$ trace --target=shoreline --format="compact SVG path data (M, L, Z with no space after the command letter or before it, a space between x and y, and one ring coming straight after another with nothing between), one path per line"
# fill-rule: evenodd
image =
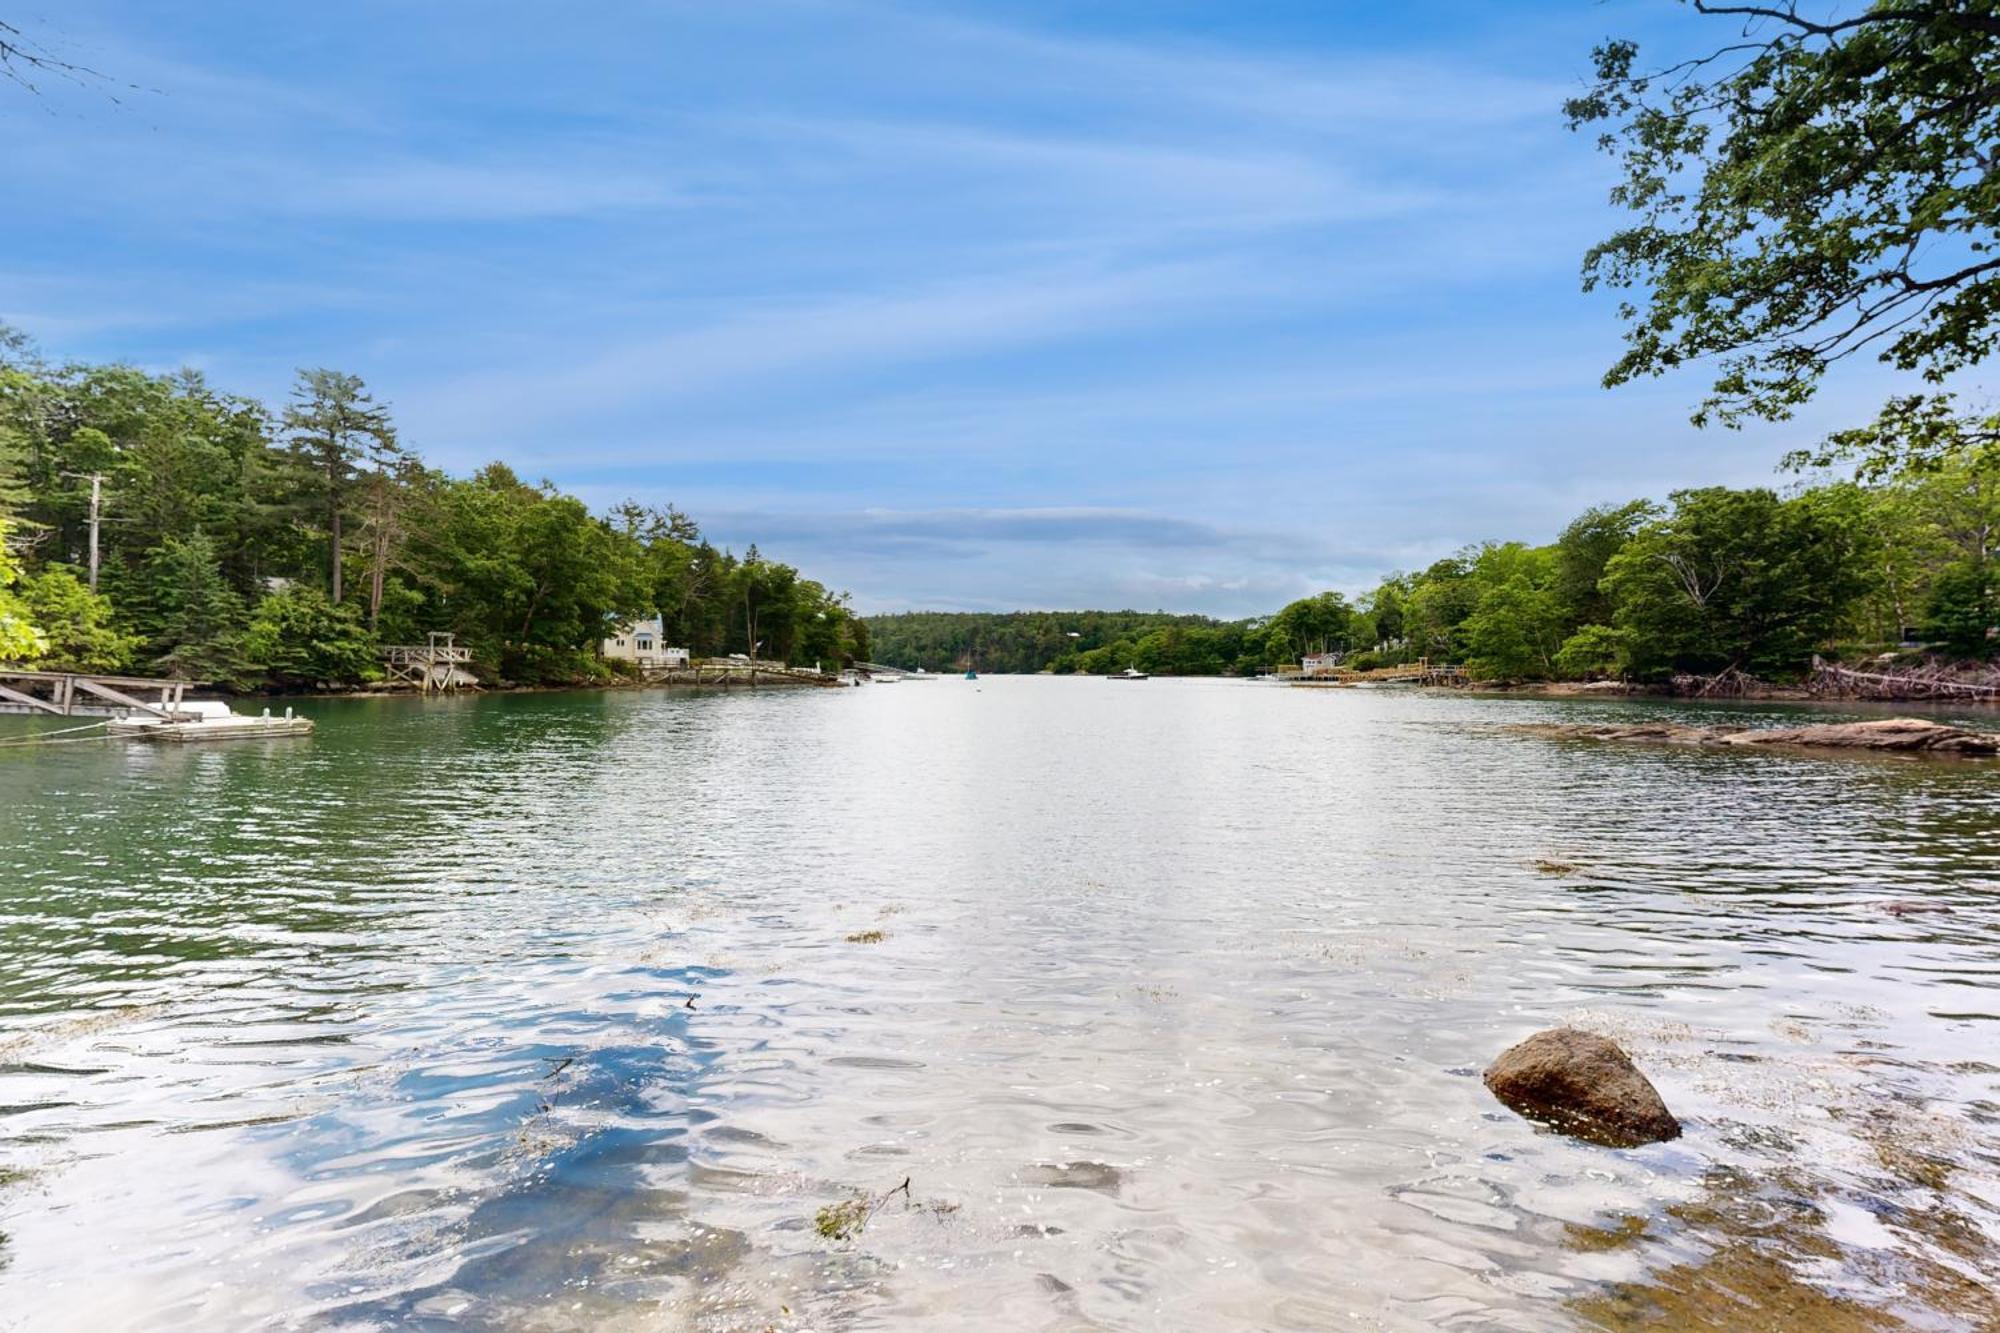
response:
M1614 681L1579 682L1490 680L1454 686L1402 686L1394 687L1482 697L1538 699L1643 699L1696 704L1733 703L1791 703L1833 706L1863 706L1902 705L2000 711L2000 701L1954 698L1878 699L1817 694L1801 686L1762 685L1736 688L1730 693L1707 696L1675 690L1672 685ZM491 685L452 692L458 695L507 695L679 689L708 690L809 688L803 682L765 681L754 685L725 682L691 681L657 682L619 680L613 681ZM415 690L370 686L347 689L307 689L212 693L231 699L329 700L432 697ZM1159 674L1161 680L1236 680L1251 684L1255 678L1227 676L1185 676ZM1329 681L1317 686L1291 680L1277 682L1302 688L1357 688ZM1042 673L992 673L997 675L1052 676ZM1076 679L1105 679L1079 674Z

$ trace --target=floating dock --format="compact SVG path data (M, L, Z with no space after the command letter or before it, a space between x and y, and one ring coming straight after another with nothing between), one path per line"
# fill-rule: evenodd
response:
M309 735L315 727L311 720L295 716L288 707L282 716L273 716L268 708L259 717L234 714L224 702L193 701L180 704L183 716L176 720L141 716L108 721L105 732L111 737L168 743L183 743Z

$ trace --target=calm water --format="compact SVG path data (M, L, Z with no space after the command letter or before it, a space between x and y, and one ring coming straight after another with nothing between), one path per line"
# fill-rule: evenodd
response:
M1001 679L806 693L562 695L316 704L312 739L205 747L0 749L0 1325L23 1328L1663 1328L1734 1309L1718 1326L1990 1326L2000 1205L2000 767L1618 748L1514 736L1505 723L1635 716L1665 706L1289 689L1250 683ZM1490 1101L1476 1072L1511 1041L1562 1020L1618 1035L1690 1124L1681 1142L1619 1153L1543 1134ZM880 1204L856 1238L822 1237L817 1211L866 1193ZM1950 908L1898 916L1887 899Z

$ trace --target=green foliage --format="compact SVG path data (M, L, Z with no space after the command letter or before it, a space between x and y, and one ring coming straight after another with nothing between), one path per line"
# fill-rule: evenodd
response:
M2000 12L1987 0L1910 4L1881 0L1853 11L1834 6L1695 6L1720 17L1723 48L1709 57L1647 71L1630 41L1612 41L1595 51L1596 83L1565 108L1573 126L1605 125L1600 144L1620 160L1625 178L1612 195L1636 220L1588 253L1584 285L1637 289L1644 297L1621 306L1628 349L1605 377L1613 385L1703 359L1717 362L1713 386L1696 420L1783 419L1813 395L1829 366L1864 350L1927 380L1934 390L1893 400L1874 426L1834 436L1823 456L1860 453L1884 474L1901 459L1931 457L2000 441L2000 422L1961 417L1934 388L1991 354L2000 320L2000 203L1990 153L2000 131Z
M894 666L935 670L962 670L969 666L995 673L1073 672L1124 669L1138 640L1154 630L1174 624L1189 628L1214 628L1220 623L1207 617L1163 613L1082 611L1078 612L959 613L917 612L871 617L866 626L875 657L859 656ZM1085 659L1094 651L1120 644L1117 667L1101 667L1106 658Z
M31 660L41 656L47 645L47 640L32 618L28 606L14 590L18 573L8 542L8 523L0 517L0 662Z
M136 582L152 629L146 650L153 669L173 678L235 688L253 678L243 642L245 611L243 599L224 581L214 541L198 530L185 539L170 537L147 558Z
M1967 658L2000 658L2000 560L1967 558L1955 561L1939 573L1931 591L1926 610L1926 634L1955 654Z
M397 466L403 456L386 408L375 402L358 376L325 369L301 369L282 426L297 473L301 498L324 518L331 597L336 603L344 599L345 524L365 473L379 477Z
M1630 637L1627 632L1602 624L1587 624L1580 627L1564 641L1555 656L1554 664L1557 675L1570 679L1599 679L1623 673L1630 656Z
M292 585L265 597L258 604L246 631L244 645L249 658L261 666L272 684L292 688L329 684L347 685L380 679L379 645L354 606L333 604L321 591L308 585Z
M575 680L596 676L594 647L612 623L648 609L637 546L592 517L581 502L546 485L528 486L503 464L491 464L465 483L451 485L442 493L434 521L413 540L418 560L434 586L436 609L486 670L512 680Z
M1645 305L1625 304L1627 351L1606 376L1614 384L1710 357L1718 362L1713 388L1696 419L1784 418L1812 395L1830 365L1865 349L1935 385L1989 355L2000 318L2000 205L1989 154L2000 135L2000 14L1985 0L1906 5L1881 0L1850 14L1826 3L1821 18L1792 6L1711 8L1727 26L1725 52L1658 71L1643 70L1632 42L1613 41L1595 51L1596 84L1565 108L1573 125L1606 124L1600 144L1619 157L1626 177L1612 194L1637 220L1589 252L1584 281L1644 290ZM1937 413L1920 394L1891 405L1875 439L1849 439L1885 460ZM1970 437L1958 430L1946 448L1962 448Z
M867 633L846 600L779 561L715 550L683 513L624 504L607 521L548 485L529 485L498 464L464 480L427 469L399 444L391 417L357 377L329 370L303 370L281 422L255 402L218 394L193 372L157 377L127 366L50 365L0 327L0 512L30 537L24 591L6 590L8 652L30 656L26 594L34 589L52 618L50 662L165 671L221 683L300 687L365 680L376 674L375 641L418 642L431 630L455 630L487 676L523 683L592 680L609 674L596 649L618 619L662 614L670 641L704 655L750 650L796 662L839 663L866 652ZM88 600L59 570L86 562L92 476L102 495L102 599Z
M1963 450L1869 485L1830 483L1783 500L1768 490L1705 489L1676 493L1669 508L1642 500L1588 509L1546 547L1509 542L1470 547L1417 573L1392 575L1354 604L1333 592L1298 600L1266 619L1220 623L1196 617L1022 613L1012 616L905 615L873 621L896 664L962 666L977 643L982 670L997 661L1101 675L1133 667L1155 674L1216 675L1285 668L1325 646L1357 671L1427 658L1465 665L1475 677L1537 680L1718 672L1731 667L1780 678L1805 671L1813 654L1854 640L1893 642L1904 627L1926 624L1956 653L1990 653L1983 587L1966 571L2000 562L2000 458ZM1071 626L1093 637L1071 652L1058 647ZM908 650L921 642L940 646L921 656Z
M1468 562L1460 557L1436 562L1413 580L1411 589L1403 601L1404 637L1416 654L1440 661L1462 662L1466 652L1463 625L1474 609L1481 590L1472 578Z
M1565 614L1576 624L1609 621L1612 608L1601 586L1607 564L1642 524L1658 516L1659 507L1646 500L1635 500L1619 506L1598 506L1587 510L1564 529L1554 547L1555 570L1554 590L1561 600Z
M1517 543L1484 549L1474 563L1469 581L1477 588L1477 598L1459 630L1467 653L1467 669L1475 676L1541 680L1553 674L1556 655L1572 623L1557 589L1557 561L1551 548L1526 548Z
M1831 639L1845 624L1866 586L1867 539L1852 491L1838 487L1782 501L1768 490L1709 489L1675 492L1673 514L1640 530L1608 564L1604 585L1615 607L1614 625L1629 634L1632 667L1645 674L1661 674L1671 670L1710 672L1733 668L1760 674L1797 670L1815 647Z
M113 606L106 598L90 591L86 582L66 566L50 566L21 582L21 595L30 616L47 638L45 649L31 664L41 670L113 673L128 670L141 644L138 636L123 632L115 626Z
M1350 647L1356 619L1354 610L1339 592L1328 592L1291 602L1271 618L1266 635L1266 657L1274 663L1290 661L1309 653L1338 652Z

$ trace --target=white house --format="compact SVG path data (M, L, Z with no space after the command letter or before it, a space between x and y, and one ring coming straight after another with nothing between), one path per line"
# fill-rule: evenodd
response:
M687 648L666 646L662 622L658 616L618 626L612 637L602 640L602 653L605 658L632 662L644 669L663 669L690 665L691 655Z
M1339 652L1324 652L1320 654L1304 656L1301 660L1302 674L1309 678L1334 675L1340 670L1340 663L1346 654Z

